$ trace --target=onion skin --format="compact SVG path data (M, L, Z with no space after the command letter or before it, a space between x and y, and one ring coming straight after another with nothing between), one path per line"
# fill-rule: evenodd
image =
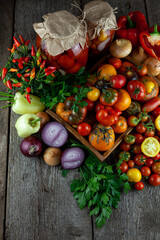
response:
M114 41L111 45L109 49L110 53L113 57L119 58L123 58L127 56L131 53L132 49L132 45L130 41L126 39L118 39Z
M68 133L64 126L60 123L56 122L49 122L51 123L47 123L42 130L42 139L45 144L51 147L55 147L58 148L64 145L66 142L68 138Z
M50 147L48 148L44 151L43 158L46 164L50 166L54 166L59 165L61 161L61 157L62 153L61 149L57 148Z
M160 61L157 59L153 57L148 57L150 58L147 58L145 62L143 63L147 65L148 69L153 76L156 76L160 74Z
M66 169L70 169L70 170L80 167L83 162L85 157L85 153L84 152L81 148L77 147L73 147L71 148L65 149L63 153L62 152L61 163L63 168Z
M43 144L42 143L38 138L34 136L32 136L24 138L20 145L20 149L23 155L29 157L39 156L42 152L43 148Z
M40 119L41 117L40 124L40 132L46 124L51 121L50 117L49 116L46 112L39 112L36 114Z
M140 46L141 47L139 47L135 49L131 52L130 56L134 64L138 65L144 63L144 62L148 57L149 56L148 53L146 53L144 49Z

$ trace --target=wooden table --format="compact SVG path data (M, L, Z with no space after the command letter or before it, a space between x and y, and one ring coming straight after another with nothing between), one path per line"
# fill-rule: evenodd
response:
M59 167L49 167L44 163L42 158L26 158L20 152L19 147L21 140L17 135L14 125L18 115L14 114L10 109L0 110L0 153L1 151L0 160L0 239L15 240L96 240L160 240L160 187L156 188L146 185L144 190L139 192L135 191L131 191L128 195L122 195L118 210L114 210L111 218L102 229L98 230L94 223L94 219L90 218L88 209L80 210L70 191L70 181L79 175L76 171L72 171L66 179L62 177ZM0 66L3 67L9 55L6 47L11 47L13 35L18 36L20 33L26 40L30 39L35 44L35 33L32 26L35 22L42 21L42 16L47 13L64 9L69 11L71 0L62 0L56 1L46 0L0 0ZM113 8L118 7L118 16L122 15L134 10L141 10L146 16L151 27L155 23L160 24L160 0L108 0L108 2ZM77 1L82 8L88 1ZM1 82L0 88L2 91L6 89ZM74 14L78 14L78 10L74 10Z

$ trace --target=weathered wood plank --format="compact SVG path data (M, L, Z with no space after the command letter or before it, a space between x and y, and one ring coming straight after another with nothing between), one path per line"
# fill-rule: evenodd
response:
M145 0L146 4L146 9L148 16L148 20L150 28L151 27L155 24L156 24L160 25L160 16L159 12L160 2L159 0L153 0L155 1L149 0Z
M76 171L71 172L69 176L65 179L61 176L60 167L48 167L41 158L34 158L30 159L23 156L20 152L19 147L21 140L17 135L14 125L18 116L12 112L11 117L11 133L10 137L11 141L9 147L8 185L7 200L6 229L6 240L29 240L33 239L38 240L79 240L92 240L92 235L91 218L89 217L88 210L81 211L78 207L76 202L70 192L69 183L71 180L77 176ZM30 39L35 42L35 35L32 25L35 22L42 21L42 15L58 10L64 9L69 10L71 1L48 1L38 0L34 1L16 0L15 19L15 35L21 34L26 40Z
M0 133L1 131L0 138L0 190L0 239L3 239L4 232L5 216L5 210L6 188L6 180L7 168L7 164L8 136L8 129L9 113L9 109L4 109L6 110L1 110L0 119ZM7 2L4 0L1 1L0 14L1 18L0 31L0 69L4 67L6 61L8 56L9 56L9 52L7 51L7 47L10 47L12 42L13 23L14 7L14 1L10 0ZM6 91L6 87L4 86L2 82L1 81L0 91ZM7 103L1 102L0 103L0 107L1 107Z

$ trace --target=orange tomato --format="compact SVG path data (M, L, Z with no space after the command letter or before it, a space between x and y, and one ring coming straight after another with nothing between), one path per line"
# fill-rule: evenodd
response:
M99 68L97 74L98 72L98 79L101 79L99 80L103 79L108 81L108 79L109 81L111 77L117 75L117 71L116 71L115 67L110 64L105 64Z
M113 107L121 111L124 111L125 110L130 106L131 102L131 98L128 92L124 89L119 89L118 92L118 98L117 102L113 105Z
M68 118L72 111L70 110L64 110L65 108L65 104L63 103L58 103L58 104L56 108L56 114L58 115L67 122L69 123L69 122Z
M101 151L105 151L111 148L113 145L115 141L115 135L113 130L112 127L108 126L104 126L100 124L96 124L93 130L90 134L89 137L89 141L90 143L96 150Z
M117 123L114 125L112 125L112 127L115 133L122 133L126 131L127 129L127 123L126 119L122 116L119 116L118 119Z

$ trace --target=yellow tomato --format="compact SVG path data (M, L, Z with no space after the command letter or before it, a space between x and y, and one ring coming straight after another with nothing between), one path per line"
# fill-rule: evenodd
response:
M147 138L143 141L141 145L141 149L144 154L149 157L154 157L159 153L160 147L159 142L156 138L152 137L149 137Z
M155 120L155 126L158 131L160 131L160 114Z
M101 42L106 40L108 36L106 31L101 30L99 35L98 38Z
M154 88L155 84L153 82L149 81L144 83L146 90L147 93L151 93Z
M100 90L98 88L92 87L91 88L91 92L90 90L87 94L87 98L91 101L97 101L100 95Z
M131 168L133 169L129 169L127 173L128 179L129 177L128 181L131 182L139 182L141 180L142 176L141 172L136 168Z
M111 77L117 75L117 72L115 68L110 64L105 64L101 66L98 70L98 77L101 81L101 79L107 80L110 80Z

